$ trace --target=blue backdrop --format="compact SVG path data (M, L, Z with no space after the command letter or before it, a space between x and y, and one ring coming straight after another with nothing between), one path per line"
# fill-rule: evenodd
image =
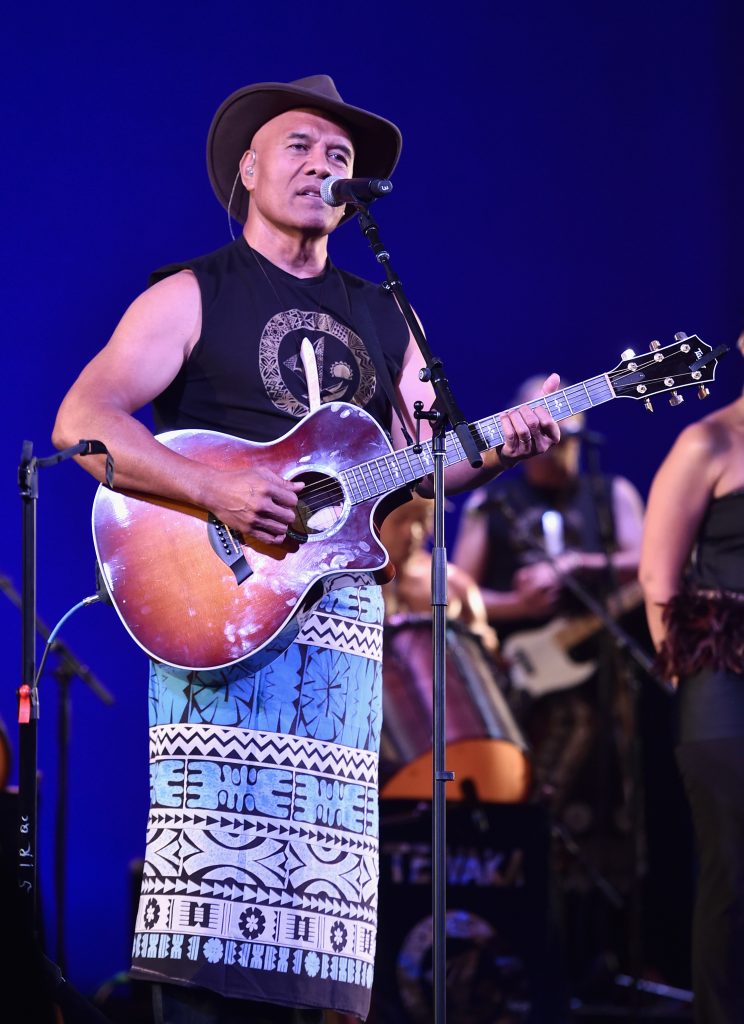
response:
M136 2L110 8L84 4L4 15L4 420L0 467L3 519L0 573L21 590L21 511L15 475L24 438L45 456L57 405L82 366L101 346L153 267L218 247L229 238L226 216L211 194L203 156L210 117L225 95L247 83L330 72L345 99L396 120L406 140L392 195L374 207L383 239L467 415L474 419L507 406L517 382L529 374L556 369L574 382L612 368L627 346L640 350L683 329L713 343L732 344L744 324L742 237L742 7L734 0L618 4L465 2L440 15L428 3L371 4L364 16L341 5L230 5ZM110 608L96 605L69 620L62 637L116 698L110 707L79 681L72 683L65 880L67 964L71 982L88 993L129 963L130 862L143 852L146 811L146 661ZM94 481L70 463L41 472L38 508L38 614L51 626L94 585L94 562L89 521ZM651 416L635 402L616 402L592 412L589 425L605 434L604 468L626 474L645 494L657 464L683 425L739 394L742 372L735 353L725 358L706 406L688 389L686 404L671 410L662 398ZM59 796L58 683L49 670L40 684L41 899L52 956L56 924L54 816ZM11 602L0 595L0 625L6 642L0 712L8 730L16 782L15 692L20 680L20 615ZM368 277L382 278L354 222L341 229L331 245L336 262ZM448 520L453 537L459 502Z

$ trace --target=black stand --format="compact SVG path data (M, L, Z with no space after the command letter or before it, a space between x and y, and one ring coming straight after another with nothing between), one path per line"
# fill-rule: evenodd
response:
M648 658L634 655L635 668L624 654L627 650L633 655L633 648L626 643L609 652L606 641L603 646L603 660L613 663L604 666L600 673L601 684L599 693L604 755L602 762L604 778L608 777L606 761L609 754L612 731L612 700L611 681L614 674L629 696L630 714L628 747L625 753L625 774L629 784L628 802L632 874L629 914L628 940L631 974L633 979L630 1004L631 1020L640 1020L640 988L642 961L642 890L641 867L643 859L643 831L642 770L640 740L638 725L638 709L640 684L637 672L639 665L650 676L655 676ZM617 574L612 564L611 551L614 533L611 497L608 493L606 477L602 473L599 450L600 438L591 431L585 431L584 436L587 466L605 561L608 581L611 591L618 591Z
M432 771L433 805L432 839L433 869L433 946L434 1024L446 1024L446 803L445 783L454 779L454 773L446 771L446 730L445 726L446 684L445 674L446 650L447 565L444 538L444 520L445 500L444 490L445 434L448 424L452 426L471 465L475 468L482 466L482 458L465 419L456 402L445 374L442 360L433 356L416 316L403 291L401 282L391 266L389 253L379 239L378 227L369 214L367 205L359 204L360 227L387 277L386 287L394 294L406 322L424 358L425 365L420 378L431 383L437 396L437 409L424 411L419 402L414 414L419 425L422 418L432 423L434 468L434 528L432 560L433 684L433 762Z
M96 679L89 670L65 653L53 670L58 686L58 783L55 830L56 959L63 973L66 965L65 939L66 909L65 882L67 857L68 775L71 711L70 688L73 678L77 677L88 684L106 705L114 704L114 698ZM76 672L71 666L71 661L81 666Z
M65 897L64 883L66 858L67 787L70 723L70 686L73 679L78 678L90 688L104 704L110 705L114 703L114 698L91 670L78 659L66 643L36 615L36 632L47 644L57 657L57 663L52 671L58 685L58 775L55 830L56 959L63 972L65 968L65 915L64 911ZM0 589L19 610L23 611L23 601L8 577L0 575ZM85 603L93 603L98 597L86 599ZM43 666L43 660L36 675L40 677Z
M100 441L81 441L77 445L43 459L34 457L32 442L24 440L18 474L23 517L22 522L22 681L18 691L19 762L18 882L22 895L20 908L25 920L19 923L31 938L31 955L38 954L38 964L31 964L30 981L49 989L51 1000L64 1010L72 1011L73 1016L63 1018L67 1021L106 1021L104 1017L70 988L57 965L48 960L41 951L37 930L38 911L37 880L38 816L38 794L37 779L39 702L36 663L36 577L37 573L36 514L38 495L38 470L76 456L103 454L107 457L106 472L107 480L113 480L113 465L107 449Z

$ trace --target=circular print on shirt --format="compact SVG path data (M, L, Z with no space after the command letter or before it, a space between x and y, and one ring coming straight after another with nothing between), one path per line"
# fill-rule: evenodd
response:
M374 395L376 384L375 369L365 345L356 333L327 313L292 309L275 315L267 323L262 333L259 350L259 366L262 380L269 398L280 411L299 418L309 413L307 378L300 352L303 338L307 337L313 348L319 381L321 401L325 403L340 401L365 407Z

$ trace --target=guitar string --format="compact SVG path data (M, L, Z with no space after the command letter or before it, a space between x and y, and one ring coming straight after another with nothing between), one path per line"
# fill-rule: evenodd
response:
M318 511L324 507L332 495L336 495L341 491L341 499L343 503L344 493L342 485L333 477L326 481L319 481L306 487L302 493L303 504L307 504L314 511ZM555 393L556 397L561 395L566 396L567 400L570 393L576 391L586 393L590 400L590 407L594 408L595 404L592 400L593 395L606 392L604 377L617 380L621 376L637 372L624 368L620 370L613 370L590 381L576 384ZM371 459L350 468L360 470L365 488L370 489L363 472L364 468L376 464L378 473L384 484L385 478L382 471L379 467L379 462L386 462L391 456L397 460L398 456L411 453L413 446ZM369 498L388 492L386 490L378 491L370 467L369 474L374 493L369 494ZM640 356L636 361L639 368L644 368L658 361L652 357L646 359L645 364ZM665 379L670 374L666 373L660 376L647 379L647 387ZM542 405L547 407L547 399L555 396L552 395L528 404L533 408ZM502 413L483 418L487 420L498 420ZM448 431L448 440L455 438L454 432ZM423 447L428 450L431 442L423 442ZM676 382L675 387L687 386ZM312 506L307 498L313 498ZM583 412L583 409L577 409L576 412ZM319 503L315 504L316 499L321 499ZM392 475L390 479L391 485L393 481ZM475 423L484 422L480 420Z

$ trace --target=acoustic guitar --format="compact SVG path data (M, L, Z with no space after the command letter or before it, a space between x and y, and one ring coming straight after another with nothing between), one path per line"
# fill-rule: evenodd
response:
M133 639L153 658L180 669L215 669L228 666L266 647L295 613L312 586L330 574L372 572L386 567L389 558L377 535L376 520L382 500L433 471L434 459L431 441L394 451L384 430L361 407L337 402L322 406L273 443L256 443L213 431L189 429L161 433L157 440L179 454L226 471L265 465L284 478L303 481L295 521L283 545L271 546L237 535L208 511L155 496L99 486L93 504L94 545L102 577L116 611ZM653 342L650 352L637 356L626 353L615 369L528 403L533 409L544 404L557 421L620 397L648 402L653 395L671 391L672 405L682 401L677 389L697 384L703 396L726 346L714 350L697 336L681 336L664 348ZM499 413L469 425L480 452L504 444ZM444 464L449 466L467 457L455 432L445 434Z

